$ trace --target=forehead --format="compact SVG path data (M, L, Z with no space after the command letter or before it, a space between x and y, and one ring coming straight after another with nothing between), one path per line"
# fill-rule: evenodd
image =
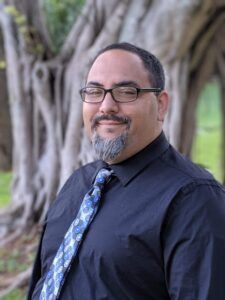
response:
M114 50L109 50L105 52L98 56L91 67L87 77L87 83L91 81L97 82L103 85L108 85L106 84L112 85L113 83L117 83L121 81L133 81L140 85L149 85L149 74L139 56L133 53L129 52L125 50L117 49L112 49Z

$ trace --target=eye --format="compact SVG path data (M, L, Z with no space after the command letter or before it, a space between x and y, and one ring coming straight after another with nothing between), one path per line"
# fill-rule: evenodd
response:
M120 94L121 95L126 95L124 96L128 95L126 96L132 95L136 95L137 91L136 88L132 87L120 87L116 89L116 93Z
M103 90L99 88L92 87L90 88L86 88L85 91L86 95L91 96L97 97L102 95L103 91Z

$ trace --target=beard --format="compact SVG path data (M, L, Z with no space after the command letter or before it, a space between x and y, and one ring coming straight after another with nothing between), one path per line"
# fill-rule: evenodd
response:
M106 162L109 162L115 160L115 158L119 156L126 146L127 141L128 137L128 132L126 129L126 131L117 137L112 139L107 139L103 138L100 136L95 132L93 138L92 143L96 156L97 159L100 159Z
M114 115L110 116L106 115L107 116L103 116L97 117L93 120L92 129L94 132L92 140L92 144L94 149L95 154L97 159L100 159L106 162L114 161L121 153L123 151L127 144L128 136L128 131L130 127L131 120L129 118L123 117L114 116ZM111 139L107 139L102 137L96 132L97 124L100 120L113 120L121 122L125 124L126 124L126 130L117 137Z

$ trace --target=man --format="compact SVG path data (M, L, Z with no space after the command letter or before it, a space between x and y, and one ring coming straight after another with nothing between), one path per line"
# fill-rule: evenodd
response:
M168 95L164 88L165 82L163 69L157 58L146 51L128 43L109 45L97 55L88 74L85 87L81 90L84 124L99 160L85 166L74 172L61 191L49 212L41 244L35 265L28 299L103 300L143 300L225 300L225 190L211 175L181 156L167 141L162 130L163 121L168 107ZM73 222L78 223L80 219L78 212L84 197L102 168L110 174L99 204L82 234L74 233L75 240L79 234L79 244L65 267L56 267L58 263L57 257L62 258L61 248L64 243ZM57 296L46 296L54 290L58 283ZM56 284L53 273L59 274L60 279Z

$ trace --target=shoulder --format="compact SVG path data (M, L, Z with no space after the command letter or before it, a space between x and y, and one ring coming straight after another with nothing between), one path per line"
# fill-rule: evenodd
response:
M213 243L220 240L221 246L225 249L225 188L214 180L203 179L203 180L198 179L189 183L181 188L171 202L167 210L163 225L163 238L164 242L175 245L179 245L185 243L185 245L194 245L198 244L207 245L212 242Z
M186 157L182 155L171 146L170 146L168 150L162 155L160 160L164 171L166 180L171 184L169 188L173 189L174 193L169 205L169 216L173 211L176 215L177 210L181 214L182 212L191 215L195 211L200 213L203 210L210 212L211 209L223 211L225 220L225 187L215 180L212 174L205 169L195 164Z
M173 199L170 204L167 211L166 224L176 224L176 227L183 227L185 226L190 229L197 229L197 224L206 230L209 227L218 229L219 228L225 228L225 187L213 179L203 178L197 178L190 180L190 182L182 186Z
M165 151L161 157L161 161L164 165L164 167L168 169L171 174L172 175L177 176L180 178L186 178L188 183L189 182L198 182L200 179L200 182L204 181L204 180L213 182L214 179L211 173L207 170L202 167L201 166L194 163L187 157L181 154L170 145L170 146L167 151Z

